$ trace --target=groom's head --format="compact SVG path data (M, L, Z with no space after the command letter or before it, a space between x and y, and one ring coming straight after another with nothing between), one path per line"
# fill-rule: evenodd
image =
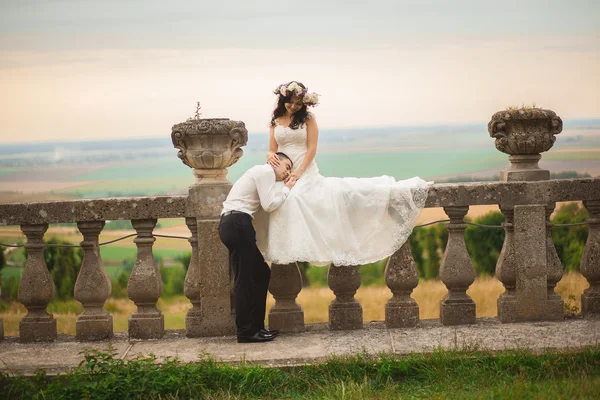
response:
M280 161L280 165L276 167L273 167L276 176L276 180L279 181L285 180L290 173L293 166L293 163L289 157L284 153L278 151L277 155Z

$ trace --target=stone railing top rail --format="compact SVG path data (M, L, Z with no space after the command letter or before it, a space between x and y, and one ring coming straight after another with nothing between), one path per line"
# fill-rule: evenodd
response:
M193 211L187 195L179 196L154 196L92 199L27 203L0 204L0 225L11 225L53 223L64 223L80 221L164 218L173 218L199 215ZM551 202L563 201L600 200L600 178L554 180L531 182L486 182L435 184L430 187L426 207L470 206L478 205L501 204L506 207L529 204L543 204Z

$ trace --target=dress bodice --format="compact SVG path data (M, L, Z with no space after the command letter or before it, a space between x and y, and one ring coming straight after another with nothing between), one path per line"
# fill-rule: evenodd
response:
M301 164L307 152L307 141L308 143L306 124L304 124L296 129L293 129L276 123L274 130L275 139L278 145L278 151L284 153L290 157L294 165L293 170L297 169ZM318 169L314 159L308 167L306 173L318 173Z

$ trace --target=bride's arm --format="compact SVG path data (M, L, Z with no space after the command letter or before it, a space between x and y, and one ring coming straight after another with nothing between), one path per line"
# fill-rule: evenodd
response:
M276 153L278 149L278 145L274 136L274 127L272 126L270 127L269 142L269 150L266 157L267 161L271 166L275 167L279 166L280 161L278 155L277 157Z
M297 176L295 177L299 179L313 161L316 155L318 139L318 127L314 116L312 116L306 120L307 132L307 152L305 156L303 161L297 170L291 174Z

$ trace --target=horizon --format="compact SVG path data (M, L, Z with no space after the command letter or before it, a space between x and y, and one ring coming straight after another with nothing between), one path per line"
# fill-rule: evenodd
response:
M557 0L505 1L502 7L473 0L411 2L406 0L347 1L343 7L328 1L305 0L301 9L273 0L261 0L249 4L241 0L227 0L217 3L174 0L167 4L156 0L106 1L34 0L0 5L0 143L32 142L54 140L93 140L98 138L159 137L169 133L171 126L193 115L196 102L200 101L204 118L221 117L244 121L249 132L266 132L275 99L272 90L283 82L297 79L322 96L315 113L321 130L363 127L460 124L482 121L508 106L533 103L556 112L563 119L587 118L600 112L600 23L600 4L577 0L566 3Z
M0 147L5 146L9 147L14 146L30 144L37 144L41 145L48 144L88 144L97 142L118 141L153 139L159 140L163 139L171 142L170 133L167 135L142 136L119 137L97 137L81 139L54 139L6 142L0 141ZM413 129L417 130L450 127L462 128L483 126L487 127L488 122L466 122L464 123L449 123L427 124L403 125L375 126L358 126L346 128L320 128L320 132L333 132L337 133L345 131L370 130L378 130L401 129L405 131L397 133L407 133L406 129ZM566 129L572 129L572 127L564 127L564 125L569 125L577 123L595 123L600 124L600 117L582 117L584 118L563 119L563 131ZM268 131L252 131L248 130L248 136L268 135ZM575 125L576 128L585 127ZM592 128L600 128L599 126Z

